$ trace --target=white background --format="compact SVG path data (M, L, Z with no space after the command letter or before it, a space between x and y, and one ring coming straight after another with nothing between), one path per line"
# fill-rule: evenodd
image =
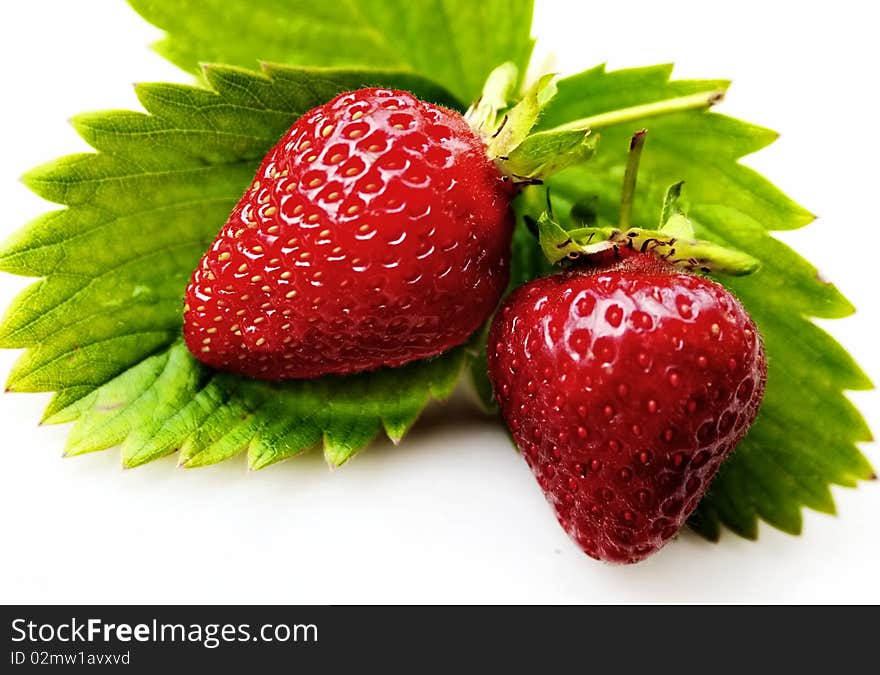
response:
M545 602L809 602L880 601L877 571L880 560L880 484L864 484L857 490L834 488L839 516L806 513L803 537L789 537L762 525L759 544L727 534L715 547L687 534L638 567L611 567L587 559L562 533L526 467L495 422L478 417L463 401L433 407L400 448L380 442L342 469L330 473L317 454L249 475L241 459L193 472L177 469L173 457L133 471L122 471L116 450L62 461L65 427L36 427L47 395L0 395L0 602L178 603ZM855 1L783 3L743 0L733 3L681 2L573 2L538 1L534 31L542 43L538 53L557 52L556 69L569 73L607 59L611 68L675 61L679 77L731 77L735 83L721 110L783 131L779 142L746 162L764 172L821 217L817 223L783 238L815 262L860 309L855 318L823 324L857 355L872 379L880 381L877 284L878 219L877 40L869 3ZM138 106L130 83L147 80L187 81L187 77L146 48L159 34L119 0L3 2L0 21L3 102L0 111L0 238L48 208L15 180L27 168L65 153L87 149L64 120L83 110ZM852 396L880 431L880 396L865 392ZM27 281L0 274L0 306L6 305ZM0 373L4 378L17 354L0 350ZM880 466L877 446L863 448L876 466Z

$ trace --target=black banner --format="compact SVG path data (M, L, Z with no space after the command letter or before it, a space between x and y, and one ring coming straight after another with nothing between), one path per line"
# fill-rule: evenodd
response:
M493 671L509 665L542 673L563 664L589 671L601 667L618 672L673 665L677 670L742 668L763 670L775 663L790 671L796 664L817 668L824 663L839 667L841 658L867 644L873 624L832 608L667 607L481 607L167 606L14 606L1 608L6 652L0 659L0 672L12 673L31 668L123 668L133 672L170 668L174 671L189 667L254 668L272 666L314 668L308 672L327 672L368 666L386 671L418 673L439 668L470 672L477 668Z

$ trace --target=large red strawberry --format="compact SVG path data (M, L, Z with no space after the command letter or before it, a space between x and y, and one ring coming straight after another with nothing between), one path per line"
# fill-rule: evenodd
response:
M301 378L395 366L440 353L466 340L491 313L507 283L512 217L509 206L514 190L486 154L484 142L458 113L424 102L401 90L365 89L341 95L301 117L263 160L256 178L199 264L186 291L184 335L191 352L208 365L264 379Z
M531 282L514 292L499 311L490 331L489 368L497 400L514 439L557 514L560 524L590 557L632 564L660 548L679 530L696 507L719 468L752 424L762 398L766 371L764 352L756 327L737 299L721 285L704 277L683 273L653 256L625 251L622 262L570 271Z

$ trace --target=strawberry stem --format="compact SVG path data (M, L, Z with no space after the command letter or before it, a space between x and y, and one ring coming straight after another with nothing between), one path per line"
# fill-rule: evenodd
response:
M619 224L621 230L629 229L632 221L632 212L640 160L645 141L647 130L643 129L636 132L631 138L625 171L621 201Z
M599 114L554 127L553 131L593 130L642 120L648 118L691 110L699 110L709 108L723 100L725 94L724 90L714 90L695 94L617 110Z

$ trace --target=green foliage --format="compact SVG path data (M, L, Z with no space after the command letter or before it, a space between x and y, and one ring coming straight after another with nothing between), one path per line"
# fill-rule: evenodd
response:
M526 0L339 0L330 3L311 0L262 0L258 3L229 0L128 0L134 9L149 21L168 33L155 47L158 52L182 68L196 73L200 62L216 62L254 68L258 59L304 66L363 67L399 70L426 74L467 103L478 95L489 73L502 62L513 61L523 71L531 53L533 42L530 37L532 1Z
M331 377L273 385L221 373L212 373L193 358L180 340L166 349L147 358L52 417L49 422L76 422L68 438L65 455L78 455L122 444L123 463L127 467L137 466L180 450L179 463L186 467L199 467L222 461L246 450L250 467L256 470L321 445L330 465L341 465L375 438L383 429L395 443L402 437L421 412L429 397L446 398L454 387L464 363L465 351L460 348L433 360L348 378Z
M491 405L482 339L430 361L353 377L270 385L208 370L191 357L180 340L181 300L188 275L250 181L261 157L301 113L345 90L370 85L395 86L458 109L477 96L487 75L499 64L511 60L523 73L532 47L529 0L345 0L335 3L277 0L249 3L238 0L129 0L137 12L169 33L156 49L187 70L201 73L203 87L145 83L136 90L148 114L120 111L79 115L73 126L98 152L65 157L30 171L24 181L38 194L65 207L38 218L0 247L0 270L40 278L16 300L0 326L0 347L27 349L7 379L11 391L56 391L45 418L49 423L74 422L66 452L76 454L122 445L125 465L134 466L178 450L183 466L203 466L247 450L250 466L260 468L320 444L331 464L342 464L383 430L396 441L406 432L430 397L446 397L467 364L483 401ZM791 533L801 529L801 506L833 512L829 484L853 485L873 472L854 444L871 438L866 423L842 392L872 386L852 358L808 317L843 318L854 308L806 262L769 233L804 226L813 217L737 159L771 144L776 134L731 118L692 110L603 126L596 157L549 180L554 215L566 228L616 225L628 138L640 125L651 128L632 223L656 224L667 185L684 179L696 236L746 252L763 262L760 272L748 278L722 280L738 294L761 327L770 359L768 390L758 423L721 473L691 523L703 535L716 539L722 523L745 537L756 537L758 518ZM611 72L599 67L559 81L557 95L544 109L537 127L542 172L577 139L577 121L618 110L727 87L724 81L669 81L670 66ZM548 204L546 190L530 186L516 204L520 222L513 240L512 285L551 271L526 223L535 223ZM297 65L252 70L260 59ZM232 64L197 69L201 61Z
M272 386L208 372L179 343L183 291L190 273L252 178L260 159L300 114L344 91L367 85L397 86L446 105L456 104L450 93L417 75L385 72L337 71L268 66L260 73L227 66L206 67L204 77L214 90L181 85L143 84L136 91L148 114L120 111L80 115L73 126L99 153L66 157L29 171L23 179L42 198L68 206L40 217L12 237L0 251L0 270L40 278L13 303L0 327L0 347L26 349L7 379L10 391L56 391L45 418L48 423L77 421L66 448L71 455L123 444L124 464L132 467L182 448L181 462L188 467L217 462L247 448L251 467L260 468L322 442L329 463L340 464L366 445L383 429L398 440L415 420L430 396L447 397L465 362L462 348L428 362L353 378L326 378L313 382Z

